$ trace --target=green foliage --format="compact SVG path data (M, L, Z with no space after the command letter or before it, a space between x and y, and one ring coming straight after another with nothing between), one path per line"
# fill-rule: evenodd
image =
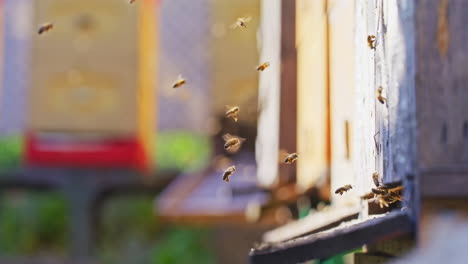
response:
M67 209L65 200L57 193L37 193L39 192L28 193L21 191L9 191L4 193L0 198L0 252L7 255L26 254L32 254L39 251L54 251L56 254L64 251L66 244L66 225L67 221L66 216Z
M197 135L185 132L171 131L173 132L162 132L158 134L155 144L156 144L155 158L158 168L163 169L177 169L183 171L192 171L205 167L209 160L211 151L211 144L208 136Z
M22 156L23 147L21 138L18 136L9 136L7 137L0 137L0 171L10 170L14 168L19 167L21 162Z
M174 263L213 263L213 253L207 245L210 235L207 230L178 227L167 228L166 226L162 226L153 212L154 210L153 203L151 197L137 196L114 198L104 206L101 233L102 234L101 247L98 252L101 263L123 264L126 263L140 264L155 263L167 264Z
M198 263L209 264L215 262L213 252L211 252L209 247L210 239L210 233L205 229L195 229L178 227L180 228L173 228L169 230L155 247L153 254L152 263L163 264L194 264Z

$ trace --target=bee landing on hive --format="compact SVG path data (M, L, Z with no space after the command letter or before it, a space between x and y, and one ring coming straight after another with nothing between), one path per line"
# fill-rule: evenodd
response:
M367 43L370 48L375 50L376 46L375 45L376 39L375 35L369 35L367 38Z
M402 192L404 188L403 186L390 187L382 184L379 177L378 173L373 173L372 176L373 181L376 188L372 188L370 192L362 196L361 195L361 199L366 200L373 200L377 203L379 203L380 208L387 207L392 204L398 201L402 201L403 199Z
M225 116L228 118L233 118L233 119L236 123L238 120L238 116L240 109L238 106L230 107L232 106L226 106L226 110Z
M239 137L231 135L231 134L228 133L224 135L223 138L225 140L224 149L228 151L230 153L236 153L240 148L242 144L246 139L244 138Z
M377 95L378 93L377 97L378 101L382 104L386 104L384 103L388 100L386 98L382 96L383 89L384 88L380 87L377 90Z
M236 167L234 165L229 167L224 171L223 176L223 180L227 182L231 181L230 180L229 177L236 171Z
M251 21L252 18L249 16L247 17L241 17L237 18L235 22L230 26L232 28L230 29L243 28L247 28L247 23Z
M38 30L38 34L40 35L53 29L54 28L54 24L52 23L45 23L41 25Z

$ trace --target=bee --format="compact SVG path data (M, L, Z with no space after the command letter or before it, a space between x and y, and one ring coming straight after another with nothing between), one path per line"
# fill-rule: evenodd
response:
M284 160L284 163L288 164L292 164L293 163L297 160L298 156L298 154L296 153L292 153L288 155L287 156Z
M240 110L241 109L237 106L232 107L228 106L226 106L227 110L225 114L226 117L229 118L233 118L236 123L238 120L238 114Z
M172 88L176 88L180 87L185 84L186 84L186 80L179 74L178 76L178 80L172 85Z
M236 171L236 167L234 165L229 167L224 171L223 176L223 180L227 182L231 181L230 180L229 177Z
M381 195L387 195L388 192L386 192L388 191L382 188L373 188L371 189L374 194Z
M132 4L137 0L130 0L130 4Z
M375 43L376 39L375 35L368 35L367 39L367 43L370 48L375 50L376 46L375 48Z
M373 183L374 183L376 187L379 187L381 184L379 177L379 174L376 172L372 174Z
M377 94L377 99L378 99L380 103L384 104L387 100L386 98L382 96L382 94L383 88L381 87L380 86L377 90L378 96Z
M269 62L265 62L257 66L256 70L259 71L264 71L268 66L269 68L270 64Z
M360 198L364 200L367 200L375 198L376 195L374 194L376 193L370 192L369 193L362 195Z
M235 21L231 26L232 29L239 28L237 27L243 28L247 28L247 23L251 21L251 17L250 16L248 17L240 17L236 19L236 23Z
M54 24L52 23L45 23L43 24L39 27L38 32L39 35L48 31L52 30L54 28Z
M345 192L350 191L348 190L352 189L352 186L348 184L349 185L345 185L339 188L335 191L335 194L339 194L341 195Z
M224 135L223 138L225 141L224 147L228 152L233 153L237 152L240 148L241 144L245 141L245 139L240 137L230 135L229 133L228 133Z

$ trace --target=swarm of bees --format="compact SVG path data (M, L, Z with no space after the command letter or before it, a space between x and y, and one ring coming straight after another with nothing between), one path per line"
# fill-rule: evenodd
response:
M341 187L339 187L339 188L335 190L335 194L339 194L341 195L346 192L352 189L352 185L347 184L349 185L345 185Z
M370 48L375 50L376 46L375 45L376 39L375 35L369 35L367 38L367 43Z
M41 25L38 30L38 34L40 35L53 29L54 28L54 24L52 23L45 23Z
M264 71L268 66L269 68L270 64L269 62L265 62L261 64L256 67L256 70L259 71Z
M386 98L382 96L383 88L384 87L379 87L377 90L378 95L377 96L378 101L382 104L386 104L384 103L388 100Z
M247 28L247 23L251 21L251 17L250 16L248 17L240 17L236 19L236 20L231 26L232 29L241 28Z
M370 192L362 196L361 195L361 199L366 200L373 200L378 203L381 208L385 207L389 207L389 205L394 203L398 201L402 201L403 199L402 193L404 188L402 185L396 186L387 186L382 184L379 177L378 173L373 173L372 177L374 184L376 188L372 188Z

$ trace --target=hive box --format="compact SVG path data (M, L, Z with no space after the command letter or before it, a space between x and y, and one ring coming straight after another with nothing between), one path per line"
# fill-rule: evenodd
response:
M26 161L31 164L59 166L76 165L80 166L133 167L148 167L149 148L155 127L154 122L154 84L156 52L156 2L152 0L141 0L131 4L124 0L43 0L34 2L34 30L32 40L31 76L26 143ZM37 30L38 26L46 22L54 22L54 30L38 35Z

